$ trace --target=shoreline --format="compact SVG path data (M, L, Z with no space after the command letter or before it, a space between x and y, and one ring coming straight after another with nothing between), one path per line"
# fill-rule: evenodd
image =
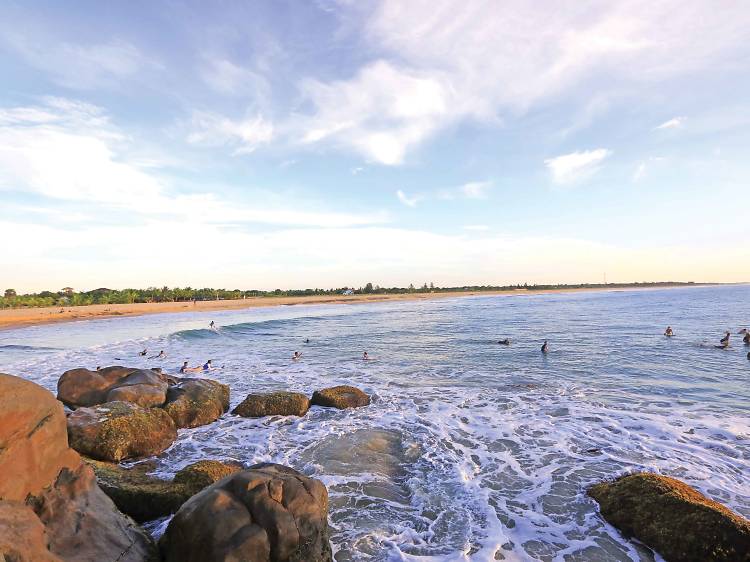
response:
M279 306L289 306L309 304L349 304L400 301L429 300L454 297L483 296L527 296L539 294L657 290L661 289L718 286L719 284L682 284L653 287L571 288L529 290L523 289L500 291L477 291L389 294L345 295L323 295L284 297L250 297L245 299L229 300L119 304L101 304L77 306L0 309L0 330L56 323L166 313L220 311Z

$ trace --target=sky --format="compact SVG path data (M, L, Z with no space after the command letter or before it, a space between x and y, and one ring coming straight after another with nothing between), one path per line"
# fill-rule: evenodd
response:
M181 286L253 289L361 286L369 281L380 286L604 282L661 281L750 281L750 8L745 1L456 1L448 0L192 2L164 1L107 2L4 0L0 12L0 289L41 290Z

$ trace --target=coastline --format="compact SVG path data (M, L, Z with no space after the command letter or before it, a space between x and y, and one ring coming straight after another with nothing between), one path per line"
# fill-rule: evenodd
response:
M163 313L200 312L279 306L286 306L310 304L349 304L400 301L429 300L442 298L476 296L525 296L541 294L593 292L603 292L713 286L715 284L695 284L693 285L667 285L656 287L571 288L530 290L520 289L509 291L480 291L386 294L348 295L322 295L287 297L250 297L245 299L204 301L119 304L101 304L77 306L0 309L0 330L54 323Z

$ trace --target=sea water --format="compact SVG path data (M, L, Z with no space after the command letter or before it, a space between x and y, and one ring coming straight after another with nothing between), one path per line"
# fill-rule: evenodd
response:
M158 458L157 474L166 477L198 459L233 459L249 465L267 461L289 465L324 482L329 489L331 537L336 561L450 560L655 560L649 549L626 539L602 520L584 490L592 483L642 469L678 477L745 516L750 516L750 362L740 336L734 335L728 350L714 347L727 329L734 334L750 323L750 285L513 296L488 296L352 305L290 306L204 313L165 314L67 323L0 331L0 370L28 378L54 391L57 379L67 368L115 365L162 367L175 374L184 359L195 365L210 359L220 368L210 376L230 385L232 408L249 393L284 389L306 393L342 383L358 386L374 397L370 407L343 411L313 407L306 416L245 419L228 414L212 425L181 431L175 444ZM137 354L146 347L153 356L164 349L167 360L146 360ZM164 530L165 519L148 526L156 535ZM676 330L673 339L662 336L667 324ZM539 353L543 340L549 340L549 354ZM294 350L303 353L300 361L290 360ZM510 347L496 343L507 336ZM212 319L219 329L207 328ZM360 359L365 350L372 360Z

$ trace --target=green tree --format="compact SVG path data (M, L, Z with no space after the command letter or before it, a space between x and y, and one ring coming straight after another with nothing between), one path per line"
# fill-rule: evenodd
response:
M16 290L14 289L6 289L4 293L5 298L12 298L17 296Z
M373 292L373 287L372 283L368 282L365 287L363 292L369 294Z

